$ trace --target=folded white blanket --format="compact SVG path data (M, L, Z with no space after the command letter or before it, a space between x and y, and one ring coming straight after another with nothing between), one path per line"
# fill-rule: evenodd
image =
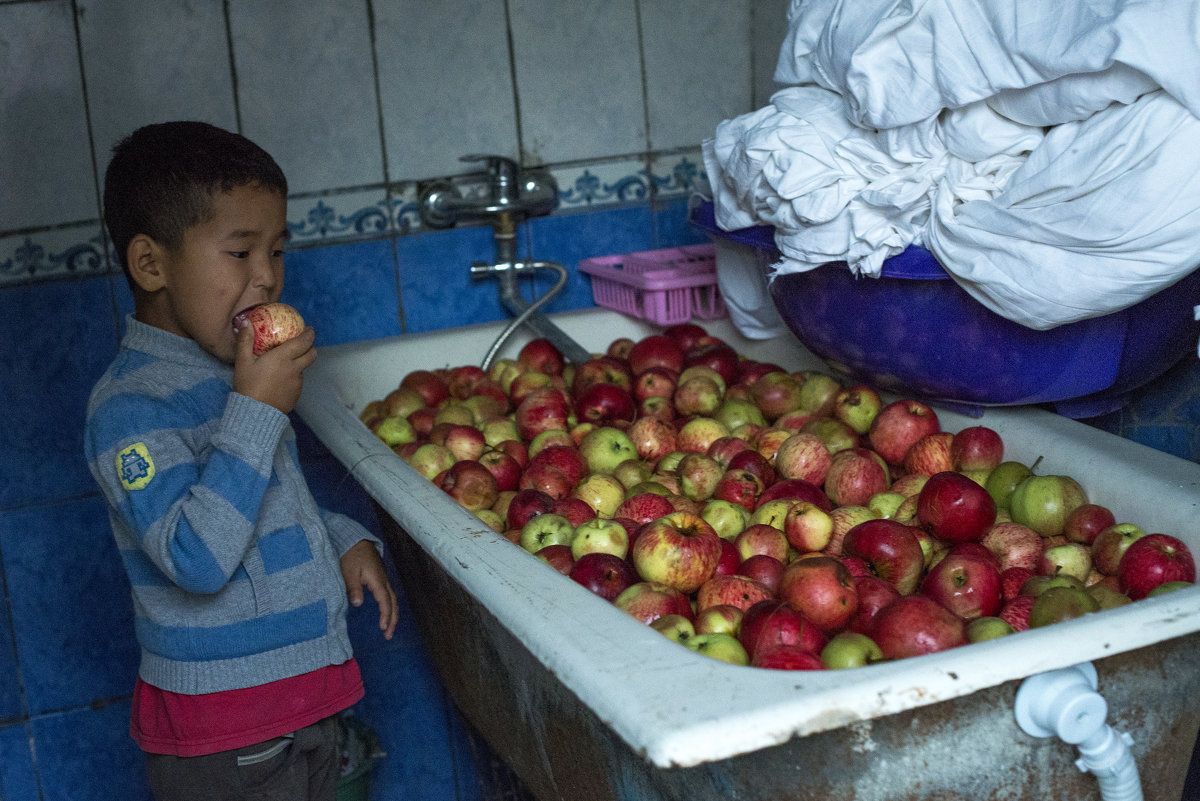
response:
M964 288L991 310L1040 330L1125 308L1178 280L1200 264L1200 80L1200 13L1192 0L1154 3L1101 0L1063 6L1014 0L794 0L775 79L796 85L779 91L764 108L720 124L703 148L719 226L730 230L758 224L773 224L782 259L776 273L800 271L843 259L858 273L877 276L884 260L912 244L926 244Z

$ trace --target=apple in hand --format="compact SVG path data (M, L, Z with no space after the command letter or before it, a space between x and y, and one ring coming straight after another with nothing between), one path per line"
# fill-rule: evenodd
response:
M303 317L292 307L279 301L254 306L239 313L234 318L234 333L239 333L246 325L253 329L253 351L256 356L264 353L301 333L305 327Z
M968 643L965 620L925 595L902 595L880 610L875 616L870 636L879 646L886 659L900 659L938 652Z
M996 521L996 506L994 500L985 488L963 474L946 470L930 476L918 495L917 508L917 517L923 527L936 537L951 543L978 542Z
M1196 578L1194 559L1186 544L1174 536L1160 533L1149 533L1130 544L1121 559L1116 573L1120 590L1135 601L1145 598L1153 589L1165 583L1175 581L1194 582Z
M632 561L642 579L666 585L686 594L694 592L714 574L721 555L720 539L712 527L699 516L685 512L674 512L642 526L632 546Z
M922 594L932 599L961 618L971 620L982 617L994 616L1000 609L1002 602L1001 573L990 558L981 558L959 552L951 551L928 571L921 583L920 590Z

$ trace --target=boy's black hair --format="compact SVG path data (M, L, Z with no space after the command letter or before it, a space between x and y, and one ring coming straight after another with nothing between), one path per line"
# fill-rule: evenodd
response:
M103 202L105 223L126 277L130 279L127 251L132 238L143 233L173 252L182 246L185 230L210 218L212 211L212 194L255 183L287 197L287 180L282 170L267 152L247 138L203 122L181 121L148 125L138 129L116 145L106 171Z

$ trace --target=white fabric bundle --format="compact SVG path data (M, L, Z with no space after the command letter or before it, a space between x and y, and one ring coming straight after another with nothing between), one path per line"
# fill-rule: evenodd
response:
M793 0L775 80L788 85L757 111L721 123L703 148L719 226L729 230L760 224L773 224L782 259L775 273L796 272L843 259L859 274L878 275L884 260L913 244L925 244L968 292L996 313L1041 330L1126 308L1180 279L1200 264L1200 7L1194 0L1096 0L1064 5L1023 0Z

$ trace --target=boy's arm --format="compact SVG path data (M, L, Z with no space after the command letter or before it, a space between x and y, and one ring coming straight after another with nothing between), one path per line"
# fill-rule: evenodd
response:
M95 408L88 421L86 444L90 466L112 509L156 569L173 583L191 592L210 593L221 590L241 563L253 535L259 509L270 480L274 455L287 421L285 414L243 395L229 392L223 415L214 421L189 419L191 407L135 392L111 396ZM215 427L203 454L193 451L194 428L207 425Z
M331 541L340 558L340 565L347 591L347 596L352 606L361 606L364 601L363 587L369 590L379 606L379 626L386 639L391 639L398 620L399 608L397 597L388 577L382 558L384 554L383 543L356 521L344 515L321 509L321 514Z

